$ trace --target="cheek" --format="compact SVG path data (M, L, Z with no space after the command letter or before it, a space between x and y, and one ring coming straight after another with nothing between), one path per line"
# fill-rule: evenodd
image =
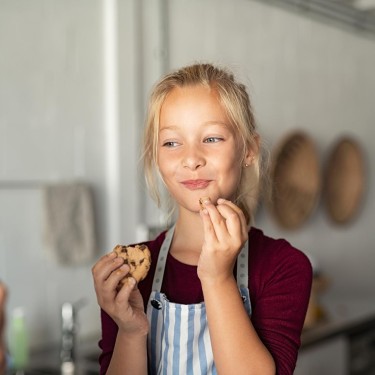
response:
M167 165L166 161L167 161L166 157L162 154L164 153L159 152L157 159L157 165L160 172L165 170L165 169Z
M242 171L243 172L239 156L235 155L234 157L229 159L223 160L223 165L221 165L225 168L223 169L225 178L227 181L229 183L237 185L240 183L242 175Z
M174 168L173 160L170 160L172 159L161 156L160 156L158 160L158 166L159 172L163 179L165 181L174 174L175 166Z
M241 169L241 165L240 156L236 154L227 155L226 157L222 157L221 160L217 160L217 165L221 165L222 168L228 172L229 170L231 174L233 174L237 175Z
M232 166L231 171L231 179L232 183L233 183L237 186L239 185L241 180L242 174L242 169L237 167L233 168Z

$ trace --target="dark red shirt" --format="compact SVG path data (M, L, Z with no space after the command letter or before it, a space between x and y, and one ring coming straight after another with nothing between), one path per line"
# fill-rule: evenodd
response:
M288 375L293 373L296 363L302 329L310 295L312 279L312 267L306 255L293 247L286 241L282 239L276 240L266 236L259 229L251 228L249 235L249 287L252 310L251 321L259 336L272 355L276 364L277 374ZM169 254L167 259L163 282L161 291L167 295L169 301L182 304L191 304L203 302L203 295L200 281L197 275L197 267L184 264L178 261ZM100 358L101 374L105 374L110 362L118 329L116 324L105 312L101 310L102 330L102 338L99 343L102 352ZM138 285L146 307L151 290L157 257L162 243L165 237L165 231L154 240L146 243L152 253L152 263L147 278Z

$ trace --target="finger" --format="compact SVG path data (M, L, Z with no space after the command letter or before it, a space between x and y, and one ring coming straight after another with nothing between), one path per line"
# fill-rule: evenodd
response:
M119 284L121 280L125 277L126 277L130 270L130 269L129 265L125 264L123 264L117 269L112 272L105 282L103 286L103 289L107 291L118 291Z
M108 279L108 278L114 270L120 267L123 263L124 262L122 258L117 256L114 252L110 252L112 253L107 254L101 258L100 259L94 266L92 269L92 272L94 279L95 282L103 282Z
M5 305L5 303L7 296L7 289L3 283L1 281L0 283L0 308L4 306L2 305Z
M212 243L217 241L217 238L216 233L214 229L212 221L208 211L205 207L204 209L200 211L200 215L202 219L203 224L204 236L205 243Z
M232 208L240 217L243 221L245 223L246 223L246 219L244 214L240 207L239 207L231 201L220 198L219 200L218 198L218 205L226 205Z
M218 240L223 235L227 235L227 230L226 226L225 219L218 210L216 206L213 203L209 202L205 204L205 208L209 215L212 223L212 227L216 234Z
M128 277L125 281L117 295L116 300L116 302L121 304L129 301L131 292L137 288L136 285L136 280L132 277Z
M233 243L233 239L238 239L239 242L242 242L243 234L240 217L239 217L238 213L233 210L233 209L226 205L220 205L222 206L218 206L218 210L223 217L226 221L226 227L227 231L226 238L232 238L231 242Z
M117 256L117 255L114 251L111 252L104 255L93 265L92 270L92 274L97 273L97 270L100 269L107 263L111 260L114 260Z
M95 283L95 289L97 297L99 304L103 308L109 304L112 304L117 295L119 291L119 284L122 279L127 275L130 269L128 265L124 264L122 266L113 272L111 274L107 279L107 280L102 283Z
M221 198L219 198L217 202L219 206L220 205L225 205L223 204L230 206L232 209L238 213L242 213L242 210L235 204L232 201Z
M219 199L218 202L218 209L226 219L228 221L227 225L231 226L230 221L231 218L235 220L236 222L237 218L234 217L236 216L232 216L232 213L225 208L229 207L232 210L238 215L238 219L240 220L241 232L242 237L246 237L246 239L248 235L248 231L246 218L242 210L236 205L232 202L224 199Z
M93 272L94 276L94 285L98 300L99 304L104 304L113 299L117 293L117 287L121 279L126 276L129 271L129 266L124 264L123 263L123 259L119 257L114 259L111 257L107 257L111 260L107 260L103 259L102 264L97 267Z

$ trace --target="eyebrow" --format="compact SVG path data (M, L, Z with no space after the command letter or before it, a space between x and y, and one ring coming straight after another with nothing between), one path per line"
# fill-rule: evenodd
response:
M221 121L208 121L204 123L201 124L205 126L213 125L217 125L228 129L229 127L230 129L229 124L226 123ZM166 130L175 130L179 128L177 125L169 125L169 126L162 127L164 128L159 127L159 132Z

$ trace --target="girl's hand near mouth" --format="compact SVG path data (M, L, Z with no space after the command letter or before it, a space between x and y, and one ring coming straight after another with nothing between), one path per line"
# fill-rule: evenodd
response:
M198 275L201 281L221 281L233 277L233 268L237 257L248 237L246 218L240 208L230 201L223 199L219 199L216 207L209 199L205 198L202 203L204 207L200 212L203 223L204 231L204 241L200 258L198 264Z

